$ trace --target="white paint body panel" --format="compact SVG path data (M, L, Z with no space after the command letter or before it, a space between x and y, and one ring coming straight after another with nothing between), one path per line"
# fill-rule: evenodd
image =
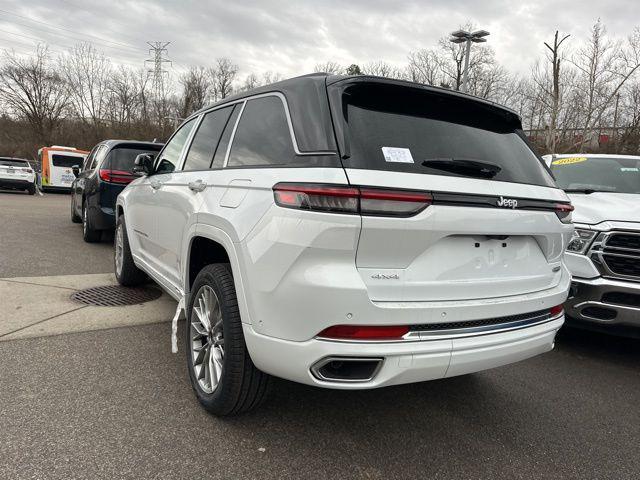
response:
M414 217L404 219L315 212L276 207L272 188L278 182L304 182L346 185L351 184L562 201L568 200L564 192L552 188L453 177L333 168L226 168L217 170L156 175L134 181L118 196L118 205L125 214L134 261L177 299L189 294L189 249L195 237L203 237L223 245L230 259L248 350L255 364L265 372L294 381L334 388L367 388L439 378L476 371L510 363L550 350L564 317L538 325L502 333L480 335L467 338L374 343L331 342L317 339L319 331L336 324L387 325L410 325L487 319L545 310L566 301L571 276L561 257L574 227L562 224L554 213L432 205ZM338 385L317 380L308 372L311 365L329 355L384 356L383 367L371 382ZM372 280L371 274L397 272L398 280ZM190 190L187 183L201 179L207 186L200 193ZM486 235L508 235L508 247ZM163 183L158 189L150 187L152 181Z

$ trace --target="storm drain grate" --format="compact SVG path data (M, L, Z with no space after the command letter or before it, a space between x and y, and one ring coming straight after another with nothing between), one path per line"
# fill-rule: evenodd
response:
M84 304L95 306L115 306L134 305L154 300L160 297L162 293L159 289L152 287L140 287L130 288L117 285L102 286L94 287L78 291L71 295L71 299Z

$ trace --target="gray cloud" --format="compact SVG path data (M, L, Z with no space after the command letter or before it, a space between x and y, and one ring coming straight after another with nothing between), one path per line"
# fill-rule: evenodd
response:
M497 59L511 71L526 72L536 58L543 53L543 41L549 39L557 28L579 40L586 37L592 24L600 17L611 33L628 35L640 22L637 13L637 2L630 0L610 0L606 3L593 0L572 1L546 0L524 3L506 0L406 1L361 0L235 1L123 1L115 3L91 0L4 0L0 9L0 47L26 51L39 39L50 42L53 50L60 51L82 39L93 42L114 61L142 67L147 56L146 41L170 40L169 55L177 72L191 65L209 65L215 57L226 56L238 63L242 73L273 71L289 76L310 72L315 64L330 60L345 64L383 60L402 67L410 50L434 46L439 38L469 21L490 31L489 44L495 49ZM72 31L57 30L10 14L15 14Z

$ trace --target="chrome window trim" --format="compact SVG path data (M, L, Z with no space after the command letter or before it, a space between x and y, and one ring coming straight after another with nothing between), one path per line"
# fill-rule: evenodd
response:
M204 114L200 114L194 118L196 118L196 120L190 131L181 151L180 158L179 162L174 172L182 172L186 161L187 154L190 149L191 145L196 133L202 122L204 118Z
M305 152L300 151L293 127L287 99L281 92L273 91L248 96L208 108L197 114L200 115L204 115L208 113L231 105L235 105L241 103L245 103L251 100L271 96L275 96L279 98L283 105L291 139L296 155L307 156L317 156L336 155L338 151L332 150L324 150ZM242 112L239 113L238 120L240 119ZM193 117L189 117L184 122L188 121ZM229 146L233 143L230 141Z

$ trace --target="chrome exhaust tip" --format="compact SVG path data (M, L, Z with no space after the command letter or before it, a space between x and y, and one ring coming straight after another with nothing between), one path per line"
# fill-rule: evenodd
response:
M365 382L372 380L377 374L382 366L384 359L377 357L344 357L330 356L322 359L315 363L310 369L312 374L316 379L327 382L342 382L346 383Z

